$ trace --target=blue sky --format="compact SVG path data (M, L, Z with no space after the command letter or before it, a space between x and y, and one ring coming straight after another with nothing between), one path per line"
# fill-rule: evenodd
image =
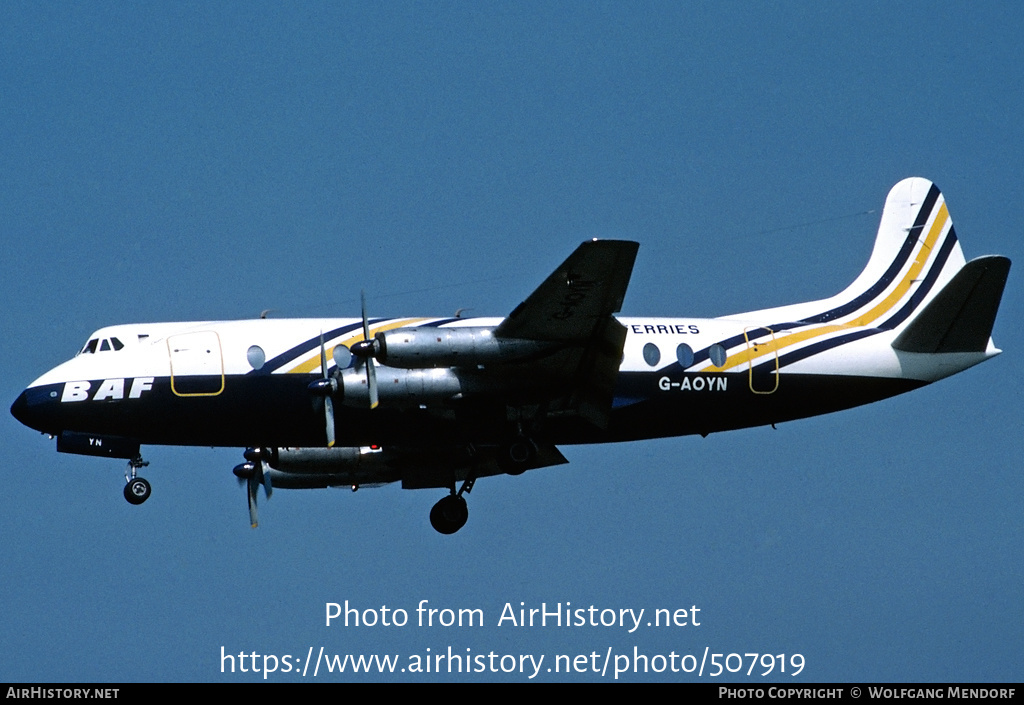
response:
M942 187L967 257L999 252L1021 262L1023 11L1010 3L815 3L55 3L11 2L0 5L0 316L2 388L9 404L33 378L70 356L100 326L124 322L246 318L271 307L277 316L353 316L364 288L372 315L506 315L584 238L617 236L642 243L623 315L716 316L828 296L847 285L866 263L887 189L905 176L925 176ZM841 414L722 435L564 449L570 465L477 483L466 528L449 538L429 529L432 491L279 491L261 506L261 527L249 529L244 494L230 473L242 449L147 448L154 497L137 509L123 501L121 462L55 454L53 444L4 414L0 422L5 448L0 563L4 586L0 679L15 681L248 681L262 675L221 673L220 653L428 653L567 654L749 652L803 654L807 667L794 681L1018 681L1024 636L1021 442L1021 287L1013 270L994 333L1002 357L921 391ZM498 627L504 604L618 608L701 608L701 626L655 629ZM325 628L324 604L347 601L362 608L480 608L488 621L477 628ZM485 673L460 678L526 680L525 675ZM431 672L416 681L460 679ZM690 679L666 673L629 679ZM557 679L602 680L582 672Z

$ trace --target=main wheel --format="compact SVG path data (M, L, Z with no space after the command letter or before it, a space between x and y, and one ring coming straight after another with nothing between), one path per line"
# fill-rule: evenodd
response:
M453 534L463 527L468 519L468 507L465 499L457 495L448 495L436 503L430 511L430 522L434 529L440 533L448 535Z
M125 486L124 491L124 497L130 504L139 505L146 501L151 494L151 486L146 479L139 477L131 479Z

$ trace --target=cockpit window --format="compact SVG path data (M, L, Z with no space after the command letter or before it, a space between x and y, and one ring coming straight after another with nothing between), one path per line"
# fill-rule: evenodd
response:
M119 351L125 347L122 341L115 337L102 339L98 338L90 339L82 349L79 354L93 354L98 352L115 351Z

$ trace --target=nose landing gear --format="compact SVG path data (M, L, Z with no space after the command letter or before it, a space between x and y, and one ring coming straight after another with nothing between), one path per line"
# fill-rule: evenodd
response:
M149 461L144 461L140 455L128 461L128 463L125 473L126 484L124 490L124 497L130 504L139 505L146 501L151 494L151 486L149 482L136 474L138 469L149 465Z

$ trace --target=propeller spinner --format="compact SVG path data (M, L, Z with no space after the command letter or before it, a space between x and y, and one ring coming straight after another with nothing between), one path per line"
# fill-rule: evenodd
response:
M251 526L255 529L258 525L257 497L260 484L264 489L265 495L269 499L273 491L270 475L266 470L266 461L270 451L263 448L248 448L244 454L247 462L239 465L234 468L233 472L239 480L240 485L244 480L247 487L247 495Z

